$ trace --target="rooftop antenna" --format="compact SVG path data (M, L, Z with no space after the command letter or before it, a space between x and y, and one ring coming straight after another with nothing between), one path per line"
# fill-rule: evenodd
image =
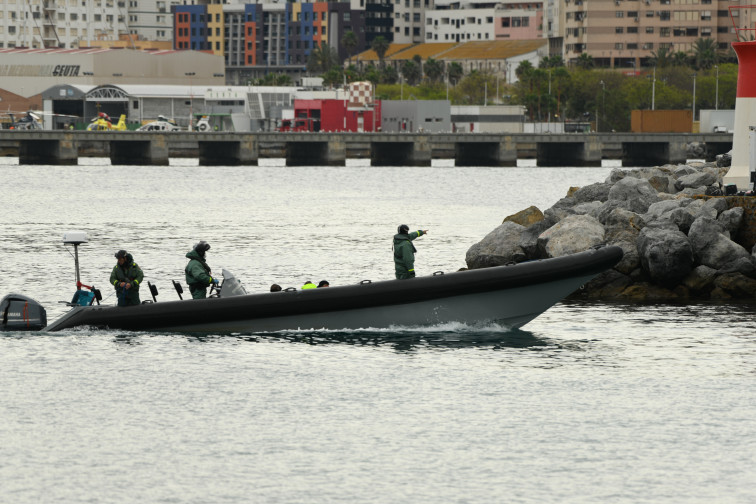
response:
M86 232L80 231L73 231L63 234L63 244L72 244L74 247L75 269L77 287L80 283L80 275L79 264L78 247L80 244L88 242Z

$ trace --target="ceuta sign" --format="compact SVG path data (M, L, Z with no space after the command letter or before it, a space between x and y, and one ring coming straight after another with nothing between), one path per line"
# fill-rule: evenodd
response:
M9 65L0 65L0 76L17 77L76 77L80 76L81 65L19 65L11 64Z

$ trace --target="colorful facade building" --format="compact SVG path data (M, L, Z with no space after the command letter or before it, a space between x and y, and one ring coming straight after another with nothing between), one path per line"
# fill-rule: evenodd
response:
M176 49L189 49L212 52L224 56L230 83L234 83L233 72L238 68L237 79L243 84L245 80L261 77L268 73L283 73L291 75L295 79L302 75L312 50L324 43L337 50L341 60L349 56L340 41L347 31L353 31L357 37L357 49L365 46L365 9L355 9L347 2L317 2L308 3L281 3L189 5L172 6L175 25L174 45Z

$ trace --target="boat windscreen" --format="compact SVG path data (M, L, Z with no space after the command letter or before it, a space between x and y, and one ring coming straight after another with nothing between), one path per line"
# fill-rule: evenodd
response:
M223 281L220 292L220 297L223 298L244 295L248 294L239 280L231 273L228 270L222 269Z

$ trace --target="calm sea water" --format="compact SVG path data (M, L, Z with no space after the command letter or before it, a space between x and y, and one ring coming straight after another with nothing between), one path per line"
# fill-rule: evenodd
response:
M673 502L756 502L756 309L753 304L676 306L561 303L521 330L455 325L413 329L248 334L231 337L79 330L46 335L15 333L0 335L0 502L310 503ZM466 250L512 213L532 205L547 209L570 188L603 180L611 168L459 168L437 165L431 168L377 168L351 164L345 168L288 168L275 161L259 167L197 167L194 161L179 161L169 167L110 166L107 160L81 160L87 165L74 167L29 167L2 159L0 294L22 292L44 303L52 320L64 312L74 284L73 258L60 239L67 230L87 230L91 241L80 248L82 281L96 284L113 303L107 283L116 249L127 248L160 291L158 300L177 299L169 280L183 279L184 255L200 238L210 242L209 265L233 271L250 291L265 291L274 281L286 287L327 278L332 285L392 278L391 237L399 223L431 231L417 242L419 274L462 268Z

